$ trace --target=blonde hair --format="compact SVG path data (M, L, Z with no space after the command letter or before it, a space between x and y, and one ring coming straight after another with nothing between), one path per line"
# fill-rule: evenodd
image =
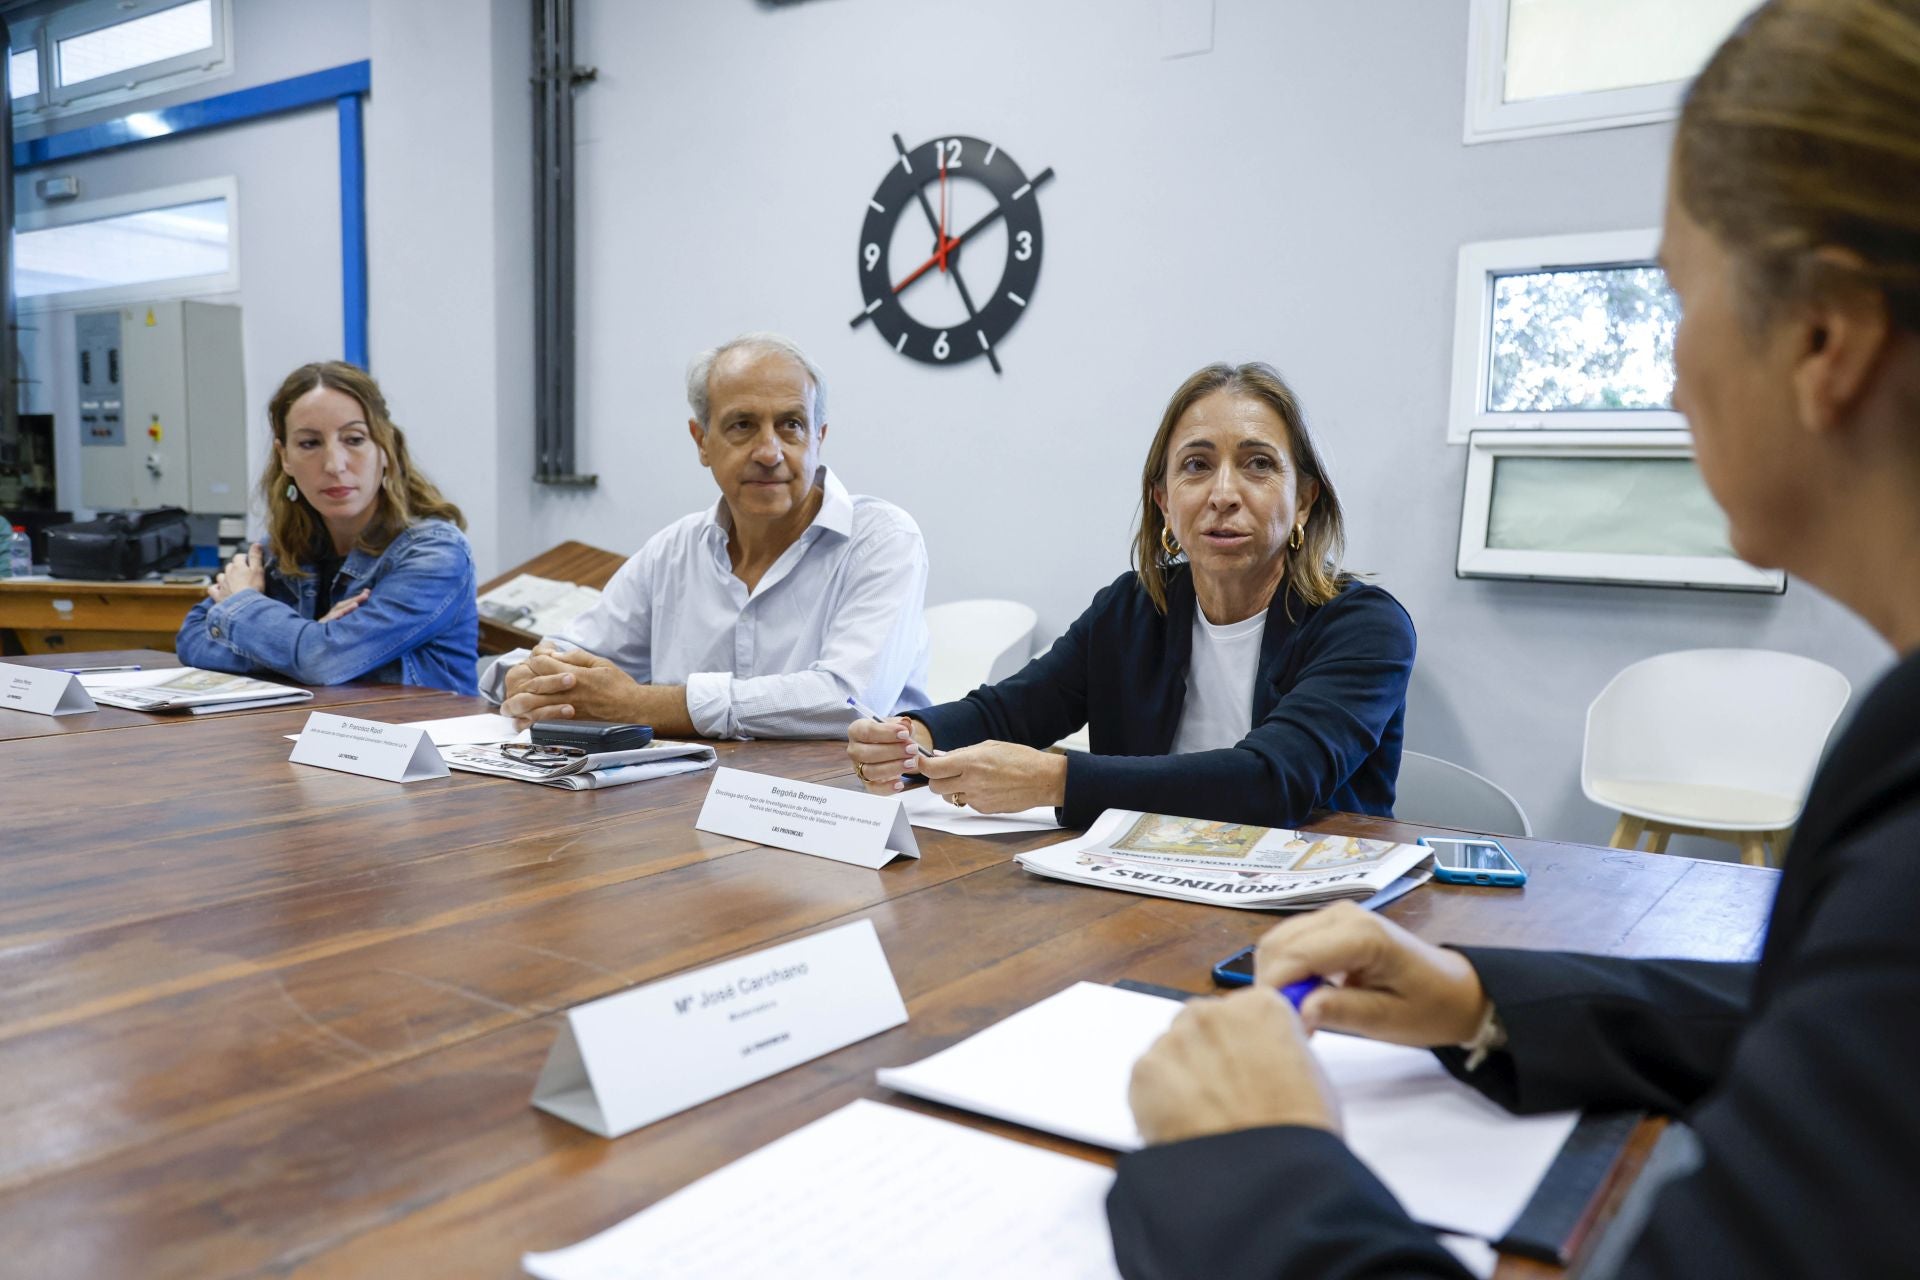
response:
M1143 466L1140 517L1134 542L1133 563L1139 580L1160 613L1167 612L1167 572L1177 559L1167 554L1161 538L1168 526L1155 496L1164 488L1170 443L1177 423L1196 402L1220 390L1260 400L1273 409L1286 427L1297 487L1305 480L1317 484L1318 494L1305 523L1300 549L1289 551L1283 587L1312 607L1325 604L1337 594L1349 579L1339 566L1344 550L1344 525L1339 501L1327 476L1294 393L1271 365L1257 362L1235 366L1217 362L1196 372L1177 389L1167 406Z
M289 374L269 402L268 411L274 439L281 449L287 445L288 415L295 402L316 388L327 387L352 397L362 409L370 438L386 459L376 513L355 546L377 556L402 532L421 520L438 518L465 529L463 514L412 464L403 433L390 417L386 403L374 379L358 366L339 361L308 363ZM290 478L281 463L280 449L273 449L261 481L271 549L281 574L290 577L306 577L301 561L312 554L325 535L324 523L302 496L287 497Z
M1674 177L1677 202L1734 255L1739 267L1748 320L1756 327L1780 305L1839 288L1873 287L1884 295L1892 323L1907 331L1920 331L1920 0L1772 0L1753 13L1717 51L1687 94L1676 133ZM1817 253L1826 247L1850 250L1863 264L1852 268Z

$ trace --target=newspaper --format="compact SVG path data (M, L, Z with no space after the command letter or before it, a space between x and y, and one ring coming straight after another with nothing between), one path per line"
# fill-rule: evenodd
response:
M84 676L81 680L97 703L140 711L157 713L226 711L312 700L313 694L308 690L244 676L188 667L127 674L145 679L91 683Z
M499 744L473 743L441 746L440 753L450 768L532 782L547 786L576 790L598 789L710 768L717 762L715 748L703 744L657 741L645 748L580 756L554 765L536 764L511 758Z
M482 617L542 637L563 629L580 615L598 603L602 593L594 588L522 574L478 598L477 605Z
M1029 872L1058 879L1176 899L1252 909L1306 909L1339 900L1365 900L1428 860L1431 851L1421 846L1130 811L1106 810L1082 838L1017 855L1015 861Z

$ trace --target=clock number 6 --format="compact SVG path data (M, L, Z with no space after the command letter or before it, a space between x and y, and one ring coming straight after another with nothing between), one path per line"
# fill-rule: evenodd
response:
M951 348L948 339L948 331L942 330L938 335L932 347L932 353L936 359L945 360L951 353Z
M1017 246L1013 256L1017 261L1026 261L1032 258L1033 254L1032 244L1034 236L1030 230L1021 230L1016 234Z
M875 267L880 256L880 249L877 243L868 242L863 249L863 255L866 270L870 272Z

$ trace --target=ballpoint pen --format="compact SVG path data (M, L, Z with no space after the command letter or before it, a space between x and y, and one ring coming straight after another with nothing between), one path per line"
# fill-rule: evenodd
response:
M884 722L890 718L880 714L853 697L848 697L845 702L862 717ZM937 749L922 747L909 733L909 742L916 753L929 758L944 754Z
M142 666L138 664L128 664L124 665L113 665L93 666L77 668L60 668L62 672L75 675L142 671Z

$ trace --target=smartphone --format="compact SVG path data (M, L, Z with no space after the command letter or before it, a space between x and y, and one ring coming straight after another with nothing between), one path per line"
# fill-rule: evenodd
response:
M1215 965L1212 972L1216 984L1228 986L1250 986L1255 977L1254 960L1256 947L1249 946Z
M648 746L653 738L652 727L644 725L581 721L539 721L531 727L530 737L533 744L541 746L567 746L580 748L591 755L634 750Z
M1526 873L1498 841L1488 838L1422 837L1418 843L1433 850L1436 879L1446 883L1488 886L1520 886L1526 883Z

